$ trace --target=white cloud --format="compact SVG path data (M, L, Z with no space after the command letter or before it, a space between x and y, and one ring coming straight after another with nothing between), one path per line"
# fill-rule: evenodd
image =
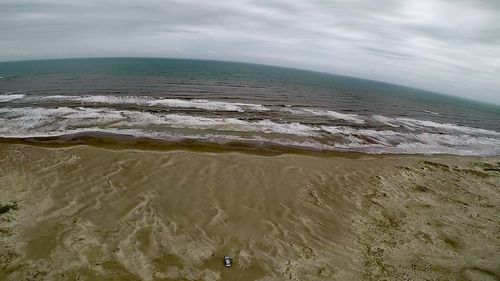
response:
M309 0L248 0L204 1L187 0L101 1L96 0L74 1L50 0L3 0L0 4L0 60L65 57L110 56L152 56L231 60L280 65L324 71L402 84L477 99L500 103L500 29L500 4L490 1L463 0L379 1L365 0L337 1Z

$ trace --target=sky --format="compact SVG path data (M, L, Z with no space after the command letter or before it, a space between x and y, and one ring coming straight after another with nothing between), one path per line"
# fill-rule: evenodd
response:
M493 103L500 104L500 0L494 0L275 0L115 0L0 0L0 61L51 58L86 57L156 57L208 59L268 64L320 71L399 84Z

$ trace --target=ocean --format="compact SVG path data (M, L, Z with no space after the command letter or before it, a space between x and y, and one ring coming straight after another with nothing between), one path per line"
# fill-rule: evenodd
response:
M130 58L94 58L6 62L0 63L0 139L40 139L102 134L119 138L123 136L172 143L187 141L220 145L242 144L260 148L272 147L322 151L350 151L380 154L445 154L491 156L500 155L500 107L391 84L323 73L278 67L239 63L180 59Z

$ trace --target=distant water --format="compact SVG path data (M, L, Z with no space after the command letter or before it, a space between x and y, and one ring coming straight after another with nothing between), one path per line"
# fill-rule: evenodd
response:
M500 155L500 106L478 103L410 88L366 80L299 70L248 64L193 60L112 58L114 59L79 59L12 62L0 63L0 138L49 137L100 132L109 134L126 135L169 141L195 140L213 143L246 143L261 146L269 145L319 150L358 151L370 153L442 153L464 155Z

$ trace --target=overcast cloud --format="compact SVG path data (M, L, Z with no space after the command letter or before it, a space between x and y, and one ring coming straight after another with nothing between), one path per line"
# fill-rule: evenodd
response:
M0 0L0 60L73 57L114 56L147 56L227 60L270 64L309 69L396 83L500 104L500 0L420 0L416 1L396 0L235 0L211 1L179 0L122 0L118 1L94 0L75 1L65 0Z

